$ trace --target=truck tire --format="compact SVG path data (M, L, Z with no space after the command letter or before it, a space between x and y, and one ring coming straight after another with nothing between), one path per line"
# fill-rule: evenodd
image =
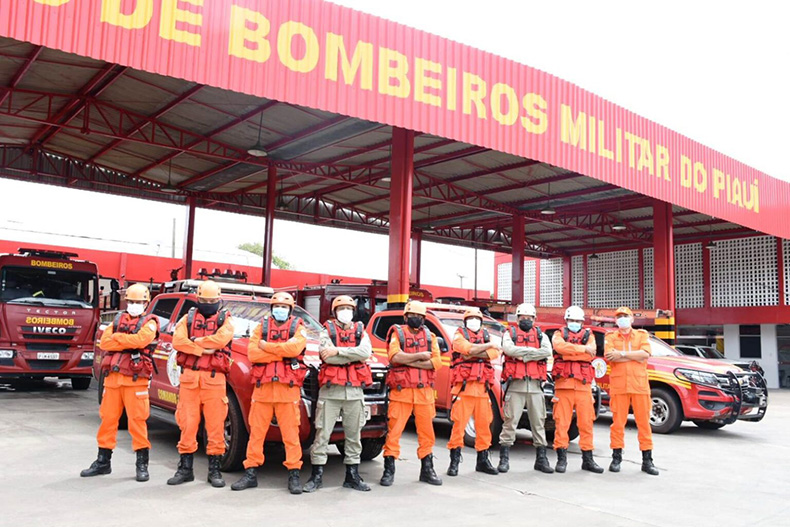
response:
M683 419L683 414L682 407L676 394L668 388L660 387L656 387L651 390L652 407L650 419L652 432L662 434L669 434L674 432L681 426Z
M556 428L556 424L554 423L553 419L546 419L546 437L548 445L552 448L554 441ZM573 441L579 437L579 431L575 417L574 418L569 426L568 433L569 441Z
M104 379L105 375L101 373L98 383L98 401L99 405L101 405L104 389ZM125 409L119 421L118 430L128 430L128 420L127 415Z
M71 381L72 389L81 391L88 389L91 383L91 377L84 378L86 377L80 377L78 378L72 378Z
M722 423L718 423L710 421L698 420L693 420L693 423L698 427L702 429L709 430L718 430L726 425Z
M235 395L232 391L228 391L228 413L225 423L225 435L226 451L221 461L221 471L237 471L243 469L243 462L246 456L246 451L249 435L238 401Z
M362 446L362 451L360 457L362 461L371 461L380 455L383 449L385 442L385 437L379 438L364 438L361 440ZM344 441L339 441L335 445L342 457L345 456L345 448Z
M503 425L503 420L499 410L498 404L491 398L492 409L493 417L491 425L492 442L491 447L499 445L499 437L501 433ZM464 444L469 447L474 448L476 436L474 417L471 416L464 430Z

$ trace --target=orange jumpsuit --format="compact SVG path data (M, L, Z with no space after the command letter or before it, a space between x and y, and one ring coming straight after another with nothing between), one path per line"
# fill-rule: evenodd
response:
M131 436L133 450L150 449L151 445L147 435L147 419L149 415L149 378L139 378L135 381L132 377L116 372L111 372L104 379L104 390L99 411L101 422L97 435L98 447L114 450L117 443L117 433L119 422L125 407L128 420L128 428ZM100 348L105 351L112 352L134 349L143 349L156 338L157 330L156 322L151 320L136 333L114 333L112 323L106 328L100 340Z
M650 418L652 408L651 395L647 372L647 360L641 361L626 359L617 359L610 362L610 406L613 416L610 432L611 449L624 449L624 430L629 412L629 407L633 408L634 417L637 425L640 450L653 450L652 433ZM651 352L648 333L644 330L631 329L626 336L618 330L607 333L605 339L605 351L645 351L649 356Z
M281 432L286 454L284 466L290 470L301 469L302 463L302 450L299 436L301 391L299 386L291 386L278 382L267 382L255 387L253 391L249 418L250 434L244 465L244 469L262 466L264 462L263 446L273 416L275 416ZM292 338L284 342L268 342L262 339L262 328L259 323L250 338L248 348L248 357L251 363L265 364L299 356L306 347L306 333L301 323ZM281 326L271 317L269 322L277 328ZM288 329L288 321L282 327Z
M460 448L464 446L464 430L470 418L474 415L476 436L475 443L475 450L479 452L490 449L492 438L490 426L493 419L492 405L485 382L468 380L462 392L463 383L455 383L451 390L454 401L451 411L451 418L453 425L450 439L447 445L448 449ZM459 353L463 356L469 356L472 345L463 335L462 331L457 331L453 340L453 352ZM497 348L490 348L486 352L489 360L494 360L501 354Z
M582 451L594 451L593 434L593 424L595 416L591 382L583 383L579 378L555 378L555 401L553 413L555 424L555 430L554 449L567 449L569 444L568 430L572 421L574 409L580 436L579 444ZM594 359L586 350L586 345L568 343L563 337L563 331L560 329L554 332L552 339L553 350L566 361L590 362ZM594 336L591 332L589 339L594 343ZM583 327L581 332L586 331Z
M433 387L428 386L421 388L414 388L390 389L389 394L388 417L388 432L384 448L384 456L390 456L398 458L400 454L400 439L403 431L411 415L414 414L418 440L418 447L417 454L420 459L431 454L435 443L435 434L433 426L433 420L436 414L435 407L435 392ZM439 370L442 365L440 352L437 339L434 334L431 339L431 362L435 371ZM388 347L388 356L391 361L394 356L402 351L397 334L393 331ZM413 332L410 327L403 325L404 332Z
M197 451L197 434L202 414L205 421L205 428L208 436L207 455L225 455L224 424L228 410L228 400L226 390L226 376L218 372L212 376L212 372L186 368L180 375L178 402L175 417L181 432L178 448L179 454L190 454ZM187 314L176 325L173 340L173 348L179 352L198 356L202 356L205 350L221 350L231 342L234 332L231 316L227 315L223 326L218 329L215 334L197 338L194 342L189 338L187 323Z

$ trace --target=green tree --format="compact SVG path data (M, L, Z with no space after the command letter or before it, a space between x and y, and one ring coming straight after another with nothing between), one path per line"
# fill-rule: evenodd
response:
M252 243L250 242L246 242L239 245L237 248L262 257L263 255L263 244L256 242ZM285 270L293 270L291 263L276 255L272 255L272 262L279 268Z

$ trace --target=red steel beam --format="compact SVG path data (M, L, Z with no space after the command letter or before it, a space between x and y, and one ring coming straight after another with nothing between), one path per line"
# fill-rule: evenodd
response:
M414 146L414 131L399 128L393 128L392 135L392 197L390 209L388 279L387 288L387 304L405 304L408 299L410 289L409 274L411 220L412 182Z
M264 285L270 286L272 282L273 234L275 210L276 201L277 169L275 165L269 165L267 173L267 188L265 218L265 228L264 239L262 281Z
M16 88L36 60L40 55L43 49L43 46L35 46L23 63L14 75L7 87L1 88L2 94L0 94L0 107L5 101L11 92L9 90Z

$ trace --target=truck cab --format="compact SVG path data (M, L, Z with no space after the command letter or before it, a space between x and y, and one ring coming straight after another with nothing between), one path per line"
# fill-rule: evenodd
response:
M17 378L40 379L47 377L71 379L73 389L84 390L90 386L93 357L93 336L99 321L98 296L98 269L94 263L76 259L78 254L20 247L18 254L0 254L0 378Z
M242 283L221 282L223 307L229 310L234 322L234 338L231 345L231 370L227 377L227 389L229 409L225 425L226 453L222 460L222 470L237 470L241 468L249 435L249 415L253 385L250 374L252 366L247 356L247 347L251 333L269 311L273 289L264 286ZM156 315L160 326L160 336L153 356L156 367L150 386L151 416L174 425L178 394L179 379L181 371L176 362L176 352L171 345L176 323L197 305L196 289L201 280L182 280L164 283L160 294L153 298L145 313ZM309 446L314 436L314 418L318 394L318 369L320 365L318 346L321 326L315 318L297 305L293 314L302 318L308 335L305 359L309 371L302 389L300 438L304 447ZM386 432L386 389L384 382L386 372L383 366L371 364L374 384L365 389L366 424L362 431L364 460L374 459L382 451ZM342 426L338 423L329 441L342 449L344 437ZM101 403L102 374L99 368L101 354L97 340L97 360L94 364L94 375L99 381L99 398ZM282 441L280 431L275 423L269 430L266 442Z

